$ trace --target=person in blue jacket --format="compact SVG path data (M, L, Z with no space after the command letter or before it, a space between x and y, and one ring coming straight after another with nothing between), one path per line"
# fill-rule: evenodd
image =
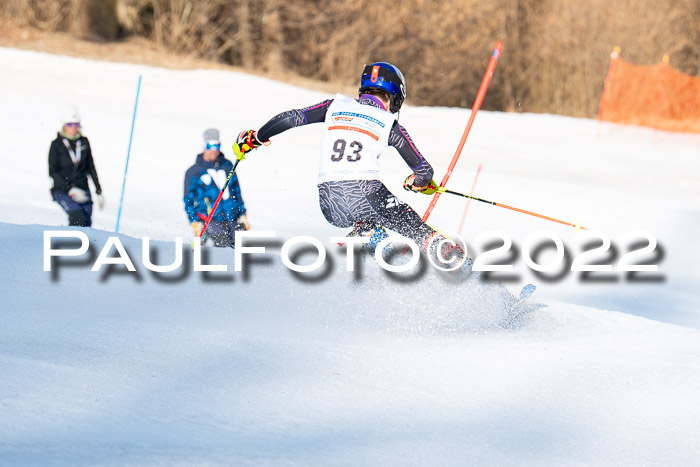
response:
M233 165L220 150L221 146L218 129L210 128L205 131L203 135L205 146L202 153L197 156L195 164L186 171L184 182L184 199L185 211L195 236L199 237L206 221ZM215 246L222 247L234 247L235 230L249 230L247 215L237 176L235 172L214 214L206 232L206 237L212 239Z

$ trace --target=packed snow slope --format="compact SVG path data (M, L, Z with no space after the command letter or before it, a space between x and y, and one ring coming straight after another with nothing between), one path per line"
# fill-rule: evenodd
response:
M330 96L239 73L216 71L180 71L92 61L0 48L0 152L0 236L0 464L389 464L696 464L700 458L700 330L696 233L700 225L700 137L553 116L480 112L448 188L468 192L479 164L484 165L474 195L577 223L609 234L618 256L603 259L614 266L630 244L621 239L626 232L646 231L658 239L657 251L641 260L659 263L659 271L630 278L620 271L587 279L572 271L554 278L535 276L518 256L512 258L518 278L507 283L512 290L529 281L539 284L533 300L547 305L511 329L502 329L495 305L475 301L471 291L429 270L406 277L386 274L371 259L360 263L360 273L346 272L344 258L328 238L345 233L325 223L318 208L315 182L320 126L285 132L241 163L238 173L254 230L275 230L276 240L242 272L235 272L232 250L205 247L205 262L228 266L228 272L195 273L186 239L183 266L171 274L150 273L142 263L142 237L151 237L155 262L169 264L175 256L174 238L190 236L181 201L184 172L201 148L201 134L206 127L219 127L226 149L239 129L256 128L277 112L313 104ZM104 211L95 213L89 252L78 258L61 258L44 272L44 232L67 231L64 212L50 200L46 156L67 105L79 106L108 203ZM468 117L469 110L406 107L399 118L442 178ZM580 231L484 204L471 203L463 236L482 249L481 232L503 230L520 249L530 233L545 229L561 238L573 257L580 252ZM144 76L118 237L138 271L118 266L90 270L115 228L138 74ZM320 273L293 274L281 263L279 244L296 235L313 235L325 243L331 260ZM394 193L423 212L430 199L401 191L400 183L409 171L394 152L384 153L382 178ZM443 195L430 223L446 230L457 230L465 202Z

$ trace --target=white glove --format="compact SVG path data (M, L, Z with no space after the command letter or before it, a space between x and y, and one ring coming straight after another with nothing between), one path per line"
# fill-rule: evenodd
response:
M99 210L103 210L105 202L104 198L102 194L98 194L96 197Z
M68 195L76 202L80 204L86 203L89 199L89 197L85 190L77 187L73 187L68 191Z

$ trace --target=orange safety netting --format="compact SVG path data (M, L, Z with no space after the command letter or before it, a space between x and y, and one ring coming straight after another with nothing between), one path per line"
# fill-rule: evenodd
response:
M612 59L601 98L599 109L599 120L628 124L641 125L669 131L700 132L700 78L682 73L672 68L665 57L661 64L642 66L629 63L620 58L616 50L612 55Z

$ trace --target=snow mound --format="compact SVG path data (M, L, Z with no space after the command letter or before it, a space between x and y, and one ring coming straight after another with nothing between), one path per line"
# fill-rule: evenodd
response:
M153 237L153 262L167 265L176 255L173 237L191 234L182 207L183 174L202 147L201 132L218 126L226 149L240 129L259 127L276 112L307 106L331 96L240 73L206 70L180 71L94 61L0 48L2 123L0 127L0 204L4 222L0 229L0 465L304 464L511 465L695 465L700 457L700 402L700 301L697 295L699 246L694 237L700 225L699 135L673 134L566 117L481 111L448 186L467 192L479 164L484 164L475 195L603 230L617 243L620 234L642 228L658 237L661 281L631 282L623 277L585 283L576 275L549 282L524 275L521 280L538 284L532 307L544 303L510 328L502 327L502 304L497 297L458 285L429 270L417 278L388 276L368 259L358 275L345 271L342 256L317 275L301 276L286 270L275 253L253 259L247 273L233 272L232 250L204 248L205 264L228 265L229 272L195 273L187 246L181 270L155 275L141 265L141 236ZM315 186L320 128L311 126L282 134L270 146L254 152L237 170L253 229L275 230L279 239L308 234L325 241L343 233L322 221ZM45 173L47 151L67 104L79 106L108 204L86 232L91 246L82 258L61 258L50 273L43 270L44 230L65 230L65 215L49 196L50 181ZM404 107L400 119L441 177L468 119L468 109ZM530 232L549 228L567 244L576 245L576 231L481 203L472 203L463 235L470 240L491 229L505 232L520 246ZM138 270L134 274L119 266L90 270L116 223L137 79L143 79L121 221L120 239ZM394 194L424 213L430 198L404 192L400 185L409 170L395 153L383 154L381 178ZM429 220L442 229L456 229L465 207L464 199L444 195Z

